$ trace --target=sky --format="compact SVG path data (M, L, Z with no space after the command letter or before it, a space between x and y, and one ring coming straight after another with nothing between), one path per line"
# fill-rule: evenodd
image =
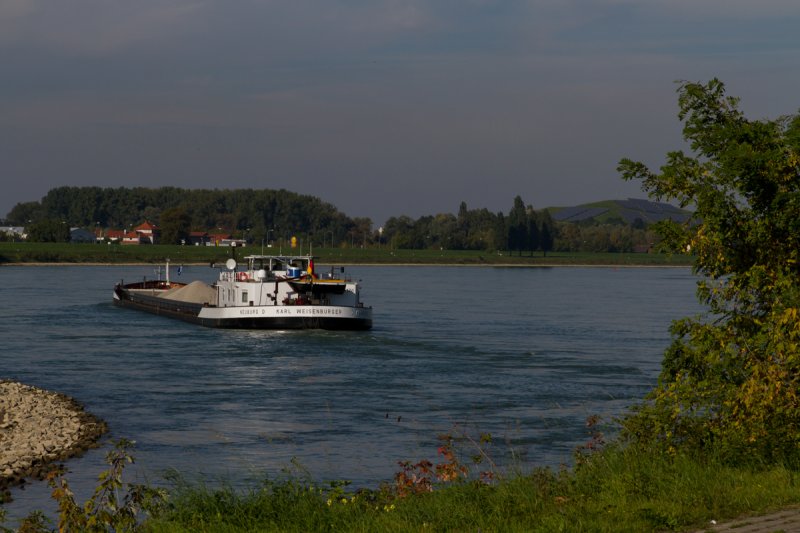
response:
M799 112L800 99L800 4L793 0L331 0L0 0L0 217L19 202L40 200L53 187L68 186L286 189L330 202L351 217L370 217L377 227L391 216L456 213L462 200L470 207L508 212L516 195L535 208L644 196L638 184L621 181L615 167L627 156L657 168L669 150L684 148L677 113L677 81L721 79L749 118L761 119Z

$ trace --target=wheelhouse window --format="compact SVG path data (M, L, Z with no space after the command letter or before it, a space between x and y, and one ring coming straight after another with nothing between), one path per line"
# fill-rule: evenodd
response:
M242 295L241 300L242 303L247 303L248 301L248 291L242 291Z

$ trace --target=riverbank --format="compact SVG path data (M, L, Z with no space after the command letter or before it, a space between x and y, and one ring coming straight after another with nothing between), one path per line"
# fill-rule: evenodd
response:
M690 263L672 262L654 263L640 262L619 263L611 262L539 262L527 264L513 263L483 263L455 262L451 263L441 262L348 262L320 259L315 257L315 261L318 266L334 265L338 267L479 267L528 269L569 267L576 268L691 268ZM0 268L7 267L71 267L76 266L99 267L119 267L152 266L159 265L163 267L163 263L143 262L19 262L0 263ZM178 263L184 267L208 267L210 263L188 262ZM224 266L220 262L217 266ZM173 263L173 268L177 267Z
M470 465L457 462L457 455L439 454L448 461L432 466L430 462L404 466L405 472L376 490L350 491L345 483L315 484L305 479L271 479L259 486L237 492L229 487L181 484L170 492L170 504L150 516L146 523L148 531L168 533L203 531L247 532L252 531L514 531L539 532L564 531L718 531L756 533L781 530L796 531L799 493L794 472L778 466L762 469L731 467L707 457L671 456L653 450L613 446L580 454L573 468L555 470L535 468L506 475L499 471L492 478L462 477Z
M313 253L318 264L403 266L407 265L490 266L506 267L511 266L529 267L574 266L690 266L692 257L651 253L613 253L553 252L545 255L538 251L534 256L472 250L406 250L377 248L314 248ZM87 244L43 243L0 243L0 265L23 264L113 265L146 264L163 265L168 257L172 265L207 265L211 263L223 264L232 256L239 260L248 254L308 254L308 250L295 249L265 248L250 246L242 248L163 245L131 246Z
M95 447L101 436L107 432L106 423L89 413L75 400L67 396L11 381L0 381L0 503L10 500L9 487L24 484L26 478L42 478L47 475L52 464L79 455L88 449Z

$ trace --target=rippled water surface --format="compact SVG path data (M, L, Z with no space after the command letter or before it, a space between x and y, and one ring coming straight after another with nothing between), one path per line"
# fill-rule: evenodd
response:
M695 280L687 268L622 268L348 267L349 274L364 281L362 300L375 308L374 329L369 332L266 332L213 330L111 305L112 284L154 276L150 266L104 267L0 267L0 379L12 379L73 396L110 425L111 437L136 440L135 477L158 482L163 471L173 467L192 476L248 482L281 471L295 457L318 480L347 479L371 487L392 477L398 460L436 459L436 435L453 429L493 433L500 461L510 448L528 464L551 465L569 461L573 447L586 440L585 418L595 413L609 419L642 396L655 383L671 320L699 311L694 296ZM88 496L109 447L69 461L70 481L82 499ZM32 483L24 491L14 490L10 514L52 506L43 483ZM212 280L215 272L205 267L186 267L182 278Z

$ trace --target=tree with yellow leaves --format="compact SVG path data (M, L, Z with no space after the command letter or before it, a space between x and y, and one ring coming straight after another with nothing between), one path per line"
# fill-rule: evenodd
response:
M694 154L672 151L658 173L640 163L624 158L617 167L625 180L640 180L651 198L676 202L695 211L695 218L685 223L665 221L658 226L666 251L693 255L695 273L699 274L698 298L709 307L707 315L677 320L672 326L673 343L666 352L658 384L645 401L623 420L624 433L635 442L656 444L669 451L683 450L713 453L724 460L800 464L800 266L800 115L791 115L772 120L748 120L738 108L738 99L726 96L724 85L717 78L705 84L685 82L679 85L679 118L684 123L683 134Z

